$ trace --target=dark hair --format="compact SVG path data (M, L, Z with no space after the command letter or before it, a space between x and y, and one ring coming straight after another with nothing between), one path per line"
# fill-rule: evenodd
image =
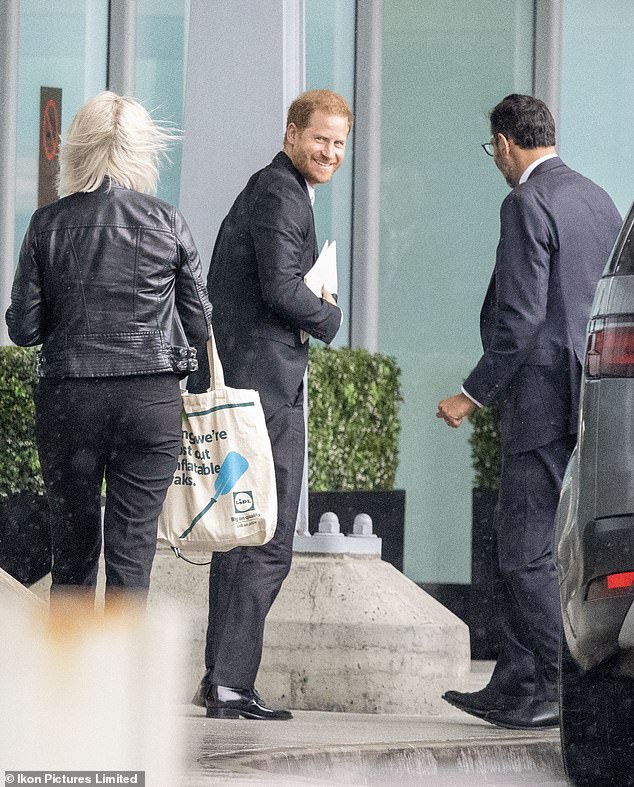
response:
M555 123L550 111L544 102L531 96L516 94L509 94L491 110L490 115L491 133L494 138L499 134L511 139L521 148L530 149L555 146L556 141Z

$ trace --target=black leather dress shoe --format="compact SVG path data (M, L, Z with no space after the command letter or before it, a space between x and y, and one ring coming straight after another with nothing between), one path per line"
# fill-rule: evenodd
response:
M293 718L290 711L282 709L273 709L266 706L255 689L239 689L221 686L211 685L206 702L206 715L210 718L232 718L236 719L240 716L248 719L267 720L287 720Z
M559 726L559 704L553 700L552 702L534 699L527 705L518 709L492 711L485 717L487 721L497 726L509 729L535 729Z
M489 713L495 710L504 711L518 709L530 703L532 697L502 694L490 686L486 686L477 692L462 692L451 690L444 693L442 697L445 701L464 712L479 718L487 718Z
M207 696L211 687L210 676L212 670L207 669L191 701L194 706L205 707Z

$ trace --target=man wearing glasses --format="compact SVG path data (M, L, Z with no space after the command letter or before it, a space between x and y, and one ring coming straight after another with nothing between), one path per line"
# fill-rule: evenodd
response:
M500 208L500 236L493 275L482 307L480 325L484 353L458 393L439 402L437 416L454 429L479 406L496 404L501 418L502 458L501 480L495 526L500 575L495 587L500 633L499 659L488 686L477 692L446 691L443 699L464 711L504 728L527 729L558 725L557 683L559 642L561 626L557 578L553 555L554 519L565 469L576 440L578 405L586 326L595 289L620 229L621 217L609 196L597 185L566 166L555 152L555 123L546 104L530 96L512 94L503 99L490 113L491 141L483 145L512 189Z

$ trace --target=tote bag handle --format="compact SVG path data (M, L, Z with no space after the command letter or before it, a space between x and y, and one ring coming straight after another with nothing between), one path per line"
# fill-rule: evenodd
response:
M217 349L213 332L213 329L210 329L210 336L207 343L207 351L210 374L210 381L208 391L226 388L225 387L224 373Z

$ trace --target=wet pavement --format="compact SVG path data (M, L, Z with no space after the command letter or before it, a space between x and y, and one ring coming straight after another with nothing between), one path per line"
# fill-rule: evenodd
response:
M193 787L223 785L338 785L459 787L473 785L565 787L557 729L531 732L502 730L447 705L442 715L390 715L296 711L292 722L206 719L205 710L188 704L173 706L173 697L183 696L176 683L184 633L177 610L165 609L142 620L132 614L111 619L108 627L74 614L63 627L52 627L31 600L30 609L0 604L0 628L5 634L5 646L0 652L4 720L0 736L0 768L28 771L58 770L91 771L97 762L101 769L145 770L148 787ZM473 662L467 688L474 691L487 683L493 666L491 662Z
M503 730L452 709L441 717L357 714L298 711L291 722L272 722L206 719L203 708L183 707L187 746L186 774L182 783L188 787L203 785L332 785L337 784L391 786L428 785L454 787L461 785L541 785L545 787L563 787L566 783L560 758L559 735L557 729L531 732Z

